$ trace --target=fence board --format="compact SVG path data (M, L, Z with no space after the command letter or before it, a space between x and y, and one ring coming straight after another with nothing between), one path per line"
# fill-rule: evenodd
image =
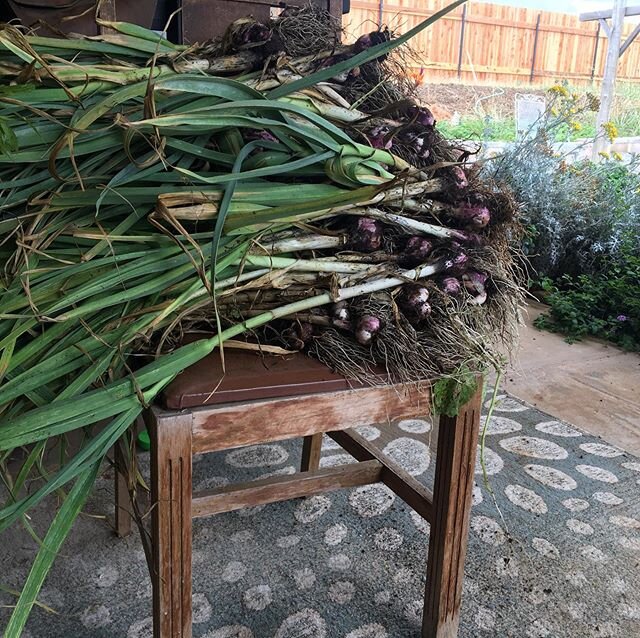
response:
M460 68L460 79L464 81L479 81L491 83L528 83L532 64L536 22L539 14L540 20L537 50L534 68L533 83L548 83L554 80L568 79L577 84L591 81L594 51L598 40L594 79L602 79L608 40L601 29L598 35L597 22L580 23L577 16L487 3L469 2L466 9L464 43ZM462 13L461 6L417 36L411 46L418 55L418 61L412 64L412 73L428 81L439 81L458 77L459 48ZM397 32L405 32L446 5L448 0L383 0L382 22ZM349 38L355 38L378 27L380 12L380 0L351 0L351 13L344 17L344 24ZM618 69L618 78L630 81L640 81L640 36L630 46L621 58ZM623 32L626 37L635 25L628 21Z

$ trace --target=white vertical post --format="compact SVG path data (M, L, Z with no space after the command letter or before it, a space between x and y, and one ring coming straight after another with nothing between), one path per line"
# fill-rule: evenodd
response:
M592 159L597 160L599 152L604 150L608 145L608 138L601 125L609 121L612 103L615 91L615 85L625 11L626 0L614 0L610 32L608 39L608 46L601 89L600 106L596 124L596 136L593 147Z

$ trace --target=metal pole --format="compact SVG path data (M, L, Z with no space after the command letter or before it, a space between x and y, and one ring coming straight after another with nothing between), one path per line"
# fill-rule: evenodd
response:
M383 20L384 0L379 0L378 22L378 26L381 27L383 22Z
M530 83L532 83L534 78L536 57L537 51L539 32L540 23L541 19L541 11L537 17L535 31L532 58L530 76Z
M461 25L459 45L459 51L457 71L457 77L461 79L461 71L463 55L464 38L465 30L466 15L467 5L464 3L462 11Z
M607 135L602 126L609 121L614 94L622 31L625 13L625 6L626 0L614 0L614 4L611 21L611 26L604 72L601 89L600 106L596 124L596 135L593 146L592 159L597 160L599 152L605 150L608 140Z
M598 21L597 28L592 65L591 74L591 82L593 85L595 74L597 59L599 44L599 40L601 27Z

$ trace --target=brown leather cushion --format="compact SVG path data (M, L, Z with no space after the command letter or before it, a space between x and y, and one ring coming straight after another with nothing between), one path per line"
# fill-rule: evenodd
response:
M199 406L322 392L345 390L358 385L329 370L326 366L302 353L286 356L263 355L258 352L228 348L224 350L226 374L223 374L219 350L215 351L180 374L164 391L164 404L167 409L180 409Z

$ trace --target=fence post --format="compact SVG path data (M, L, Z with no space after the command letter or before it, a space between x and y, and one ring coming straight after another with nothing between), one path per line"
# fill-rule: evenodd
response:
M599 151L604 151L607 145L607 137L602 125L609 121L614 95L621 39L626 7L626 0L615 0L612 12L610 31L608 38L608 45L601 88L600 107L596 122L596 135L592 150L592 159L597 160Z
M539 32L540 23L541 19L541 12L539 12L537 17L535 31L532 58L530 76L530 83L532 83L534 78L536 57L537 51Z
M598 21L595 41L593 58L592 63L591 76L590 80L592 85L593 84L595 73L598 53L599 41L601 26L600 22Z
M461 71L463 55L464 38L465 30L466 16L467 6L468 5L464 4L462 9L461 28L460 32L459 49L458 61L457 72L457 76L459 80L461 77Z

